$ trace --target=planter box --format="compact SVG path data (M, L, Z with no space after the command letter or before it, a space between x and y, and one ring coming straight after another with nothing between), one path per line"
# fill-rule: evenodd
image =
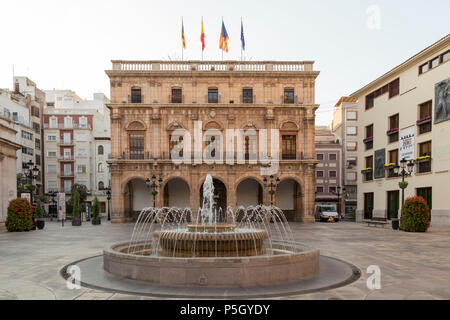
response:
M90 220L92 221L92 225L100 225L101 223L101 219L99 218L95 219Z
M37 228L40 230L42 230L45 226L45 221L43 220L37 220L36 223Z
M81 226L81 220L82 219L76 218L72 220L72 226Z

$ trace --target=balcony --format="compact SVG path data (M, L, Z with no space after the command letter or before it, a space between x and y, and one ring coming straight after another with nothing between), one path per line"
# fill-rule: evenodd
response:
M432 131L432 116L427 116L429 117L425 117L417 121L416 123L419 128L419 134L427 133Z
M67 162L71 162L75 161L74 157L72 156L59 156L58 159L58 161Z
M60 178L74 178L74 173L72 172L64 172L62 173L61 173L57 176Z
M369 150L373 149L373 142L374 138L372 135L371 137L365 138L363 141L363 142L365 145L365 150Z
M399 141L399 128L394 128L387 131L387 132L389 143L391 143Z
M44 129L62 129L69 130L78 129L82 129L91 130L92 128L90 124L70 124L72 125L65 124L61 124L53 125L46 123L44 123Z
M363 176L363 181L365 182L374 180L373 179L373 169L371 168L368 168L361 170L361 172Z
M416 173L427 173L431 172L432 167L431 164L431 156L423 156L415 159L414 160L416 163Z
M59 146L74 146L75 144L75 142L73 141L61 141L56 144Z

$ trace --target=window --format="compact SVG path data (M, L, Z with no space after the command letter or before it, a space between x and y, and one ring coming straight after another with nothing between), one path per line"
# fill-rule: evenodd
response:
M137 87L132 87L131 90L131 103L142 103L141 88Z
M336 193L336 186L330 186L329 189L329 193Z
M352 136L358 135L357 134L357 127L347 127L346 130L347 131L346 134Z
M34 152L33 154L33 149L31 148L22 146L22 153L25 154L33 156Z
M317 194L318 193L323 193L324 189L322 186L320 186L316 187Z
M98 145L98 155L103 155L104 153L104 148L101 144L99 147Z
M40 139L36 138L35 141L35 148L38 150L40 150L41 142L40 144Z
M64 148L63 153L64 151L63 158L69 160L72 158L72 153L71 149L65 149Z
M40 124L35 122L33 122L33 128L36 133L40 133Z
M399 191L397 190L395 191L388 191L387 194L387 208L388 206L387 218L390 219L396 218L398 217L399 203Z
M296 136L294 135L283 135L282 138L282 160L295 160L296 158Z
M35 156L35 164L37 165L41 165L41 156L37 154Z
M47 153L47 157L56 157L56 151L54 150L48 150Z
M347 111L347 120L357 120L357 111Z
M64 175L67 176L72 176L73 174L72 169L72 165L70 164L64 164Z
M329 154L329 160L334 161L338 160L337 159L337 154L331 153L333 154Z
M247 88L243 89L243 103L253 103L253 90L250 88Z
M65 117L64 120L64 127L67 128L71 128L73 127L72 122L72 118L70 117Z
M388 136L389 143L397 142L399 139L399 114L397 114L390 117L389 118L389 131L387 132Z
M86 173L86 165L77 165L77 173L83 174Z
M103 163L99 163L98 166L98 171L99 173L103 173L104 171L104 164Z
M182 89L180 88L172 88L171 104L172 103L182 103Z
M392 98L398 95L399 95L399 89L400 81L398 77L397 79L390 83L389 86L389 98Z
M346 177L347 180L350 181L356 181L357 176L356 173L357 172L347 172Z
M365 147L366 150L369 150L373 148L373 136L374 128L373 130L373 125L374 124L370 125L365 128L366 130L366 138L364 139Z
M336 171L329 171L329 177L332 178L336 178L337 176L337 175Z
M64 192L68 193L71 192L72 182L71 180L64 180Z
M81 117L79 120L79 127L82 128L87 128L87 118L85 117Z
M47 173L56 173L57 171L57 166L55 165L47 165Z
M399 153L398 149L394 149L396 150L389 151L389 163L393 163L397 165L399 162Z
M256 160L257 156L257 136L255 135L245 135L244 138L244 154L245 160Z
M56 141L56 135L47 135L47 141Z
M431 172L431 157L427 159L419 160L417 168L417 173L422 173ZM431 141L427 141L429 142L420 143L419 146L419 157L431 156Z
M183 143L183 136L179 136L178 139L178 141L174 140L174 142L171 137L169 141L169 147L170 153L169 155L171 160L172 158L172 150L177 146L182 143ZM178 156L180 158L184 157L183 156L183 151L185 150L180 150Z
M33 140L33 134L25 131L23 130L21 131L22 135L22 138L29 140Z
M216 88L209 88L208 91L208 103L218 103L218 89Z
M357 142L347 142L347 151L357 151Z
M50 128L57 128L58 126L57 119L56 117L52 117L51 119L50 117Z
M106 213L106 202L102 201L100 201L99 204L99 209L100 213Z
M428 132L432 131L432 102L431 100L426 102L419 105L419 118L417 122L417 124L419 127L419 134L427 133Z
M294 104L294 89L290 88L286 88L285 90L284 88L284 98L283 100L284 104Z
M48 181L47 184L47 189L49 190L53 190L57 189L57 181Z
M374 201L374 193L364 193L364 219L368 219L368 220L372 219L373 215Z
M366 138L372 138L373 136L373 124L366 127Z
M417 188L417 195L420 196L425 199L431 211L432 209L432 188L430 187L426 187L428 188Z
M365 158L366 163L365 164L367 169L371 168L369 169L372 169L364 173L364 177L366 179L363 181L369 181L373 180L373 156L370 156Z
M323 178L324 176L324 172L322 171L317 171L316 173L316 177L319 178Z
M32 106L31 109L32 116L39 118L40 116L40 111L38 107L34 106Z
M129 137L130 158L131 159L144 159L144 135L142 134L130 134Z
M322 154L317 154L317 160L323 160L324 159L324 155Z
M101 181L99 181L98 184L98 190L104 190L104 183Z
M357 165L357 158L355 157L347 157L347 166L351 168L352 167Z
M424 73L432 69L449 60L450 58L450 50L428 61L420 66L419 67L419 75Z

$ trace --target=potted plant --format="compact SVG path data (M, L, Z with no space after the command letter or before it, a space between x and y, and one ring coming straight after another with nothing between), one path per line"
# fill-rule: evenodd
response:
M99 225L101 224L101 220L99 216L99 206L98 199L95 195L94 201L92 207L92 218L91 220L93 225Z
M19 198L10 201L7 211L7 216L5 224L6 228L9 232L19 232L32 230L33 221L32 220L32 208L28 200L23 198Z
M80 196L78 192L79 191L75 191L73 198L73 204L72 215L73 217L72 222L72 226L81 226L80 209Z
M406 189L408 185L408 182L404 181L400 182L399 181L399 185L400 189Z
M37 200L35 210L36 221L36 225L39 230L42 230L45 226L45 222L43 219L43 209L41 205L41 201L39 200Z

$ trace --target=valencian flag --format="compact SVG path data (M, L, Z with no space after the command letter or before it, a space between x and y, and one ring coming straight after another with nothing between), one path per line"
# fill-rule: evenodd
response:
M225 51L228 52L228 47L227 42L229 38L223 21L222 22L222 27L221 31L220 38L219 48L223 50L221 51Z
M184 24L182 19L182 43L183 49L186 49L185 39L184 28Z
M202 51L204 51L205 47L205 36L203 24L203 19L202 17L201 28L201 35L200 39L202 44Z

